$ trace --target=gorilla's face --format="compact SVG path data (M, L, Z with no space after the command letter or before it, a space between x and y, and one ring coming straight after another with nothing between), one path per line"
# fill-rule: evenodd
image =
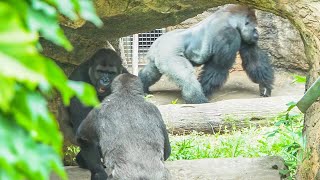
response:
M121 73L121 60L118 55L114 53L115 54L108 52L107 54L105 51L101 50L96 53L92 58L94 58L93 64L92 65L89 69L89 75L91 82L94 86L96 89L98 96L102 96L103 97L109 95L111 92L111 83L116 76Z
M111 93L110 89L111 85L111 83L113 80L117 75L118 74L115 67L110 66L106 65L97 64L97 65L92 67L90 71L91 73L92 84L94 85L99 96L105 96Z
M256 30L257 24L255 19L255 15L254 17L250 16L248 16L241 22L240 27L240 31L242 39L242 40L248 44L253 44L257 43L258 39L259 39L259 35L257 29Z

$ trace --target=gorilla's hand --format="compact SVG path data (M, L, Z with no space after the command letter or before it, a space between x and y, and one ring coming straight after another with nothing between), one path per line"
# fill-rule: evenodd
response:
M81 150L76 156L76 161L79 167L81 168L88 169L88 167L86 163L84 158L82 157L81 152Z
M267 87L265 87L265 86L260 84L259 86L260 96L265 97L270 97L271 95L271 88Z
M92 180L107 180L107 175L104 171L102 172L97 172L94 174L92 174L91 179Z

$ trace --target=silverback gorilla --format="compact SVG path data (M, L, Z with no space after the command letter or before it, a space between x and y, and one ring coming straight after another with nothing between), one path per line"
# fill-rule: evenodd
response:
M201 22L187 29L171 31L159 37L151 46L146 56L149 62L138 74L143 83L145 92L149 93L149 87L159 80L163 73L166 75L178 85L182 91L182 96L187 103L204 103L208 102L207 97L220 88L226 81L230 70L235 61L236 54L239 50L243 62L243 66L249 76L254 82L259 84L261 96L270 96L274 78L274 74L271 66L269 63L267 55L257 46L258 37L258 33L256 29L257 24L255 11L245 6L235 5L229 5L219 10ZM198 81L195 75L193 66L199 66L203 65Z
M81 124L77 132L77 139L82 151L86 151L87 147L93 146L98 146L103 159L104 164L107 177L105 177L102 168L97 167L91 168L91 179L97 180L114 179L135 180L160 179L167 179L170 177L169 172L164 166L164 162L169 156L171 152L167 130L160 113L156 106L149 102L145 101L142 83L139 77L126 73L116 77L112 83L112 93L107 97L103 101L99 109L93 109ZM101 161L100 159L88 159L93 164L99 165Z
M88 60L80 65L73 71L69 77L72 80L85 82L90 84L95 87L99 100L102 101L105 97L111 93L111 83L116 76L122 73L128 72L122 65L122 61L119 55L114 51L110 49L100 49ZM75 137L76 132L79 126L93 108L86 106L79 101L80 100L75 97L71 99L69 107L64 107L60 108L60 113L62 117L58 119L60 119L60 127L62 131L68 140L77 145ZM85 168L89 168L89 167L84 156L87 156L91 158L100 158L101 157L96 146L92 146L89 152L87 151L83 152L82 149L77 156L76 160L80 167Z

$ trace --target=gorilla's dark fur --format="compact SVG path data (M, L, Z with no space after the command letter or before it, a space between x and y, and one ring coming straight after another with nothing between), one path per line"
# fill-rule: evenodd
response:
M272 68L268 60L267 54L263 51L260 50L258 46L254 45L246 44L245 43L241 45L240 51L240 55L243 62L242 63L243 68L247 73L247 74L251 80L255 83L259 84L260 96L267 97L271 95L272 84L273 82L274 77L274 73Z
M128 72L122 65L122 61L119 55L114 51L110 49L100 49L88 60L77 67L68 78L72 80L85 82L90 84L94 86L97 92L98 98L101 101L108 95L111 93L111 83L116 76L122 73ZM77 142L75 138L75 134L79 126L93 108L86 106L79 101L80 100L75 97L71 99L69 107L60 107L60 126L62 131L68 140L72 143L77 145ZM96 146L92 146L90 150L86 149L85 151L81 150L76 159L80 167L87 168L92 168L89 161L88 165L88 163L83 156L87 156L88 159L100 159L101 156L99 155L98 150Z
M86 150L87 147L98 146L103 157L103 161L106 168L107 175L107 179L167 179L169 178L169 173L164 165L164 161L169 157L171 150L165 124L157 107L151 103L145 101L142 83L139 77L126 73L116 77L112 83L112 94L106 97L102 103L100 108L92 110L80 126L77 132L77 139L82 150ZM91 169L91 179L105 179L97 169ZM95 159L95 164L100 165L100 159Z
M243 65L247 73L254 82L258 83L263 96L270 96L274 78L272 68L265 53L257 46L258 37L258 33L256 29L257 24L256 20L255 11L245 6L235 5L229 5L216 12L206 19L191 28L183 30L175 30L167 33L161 36L154 42L146 56L150 63L138 73L144 85L144 91L148 92L150 86L157 82L164 73L171 79L181 88L183 97L187 103L204 103L208 102L207 97L217 90L224 84L227 79L230 69L234 63L236 54L240 49ZM199 66L203 65L201 74L198 81L195 75L193 66Z

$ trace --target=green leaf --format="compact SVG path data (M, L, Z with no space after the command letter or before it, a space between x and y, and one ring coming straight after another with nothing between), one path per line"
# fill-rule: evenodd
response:
M15 82L11 79L4 78L3 76L0 76L0 87L6 87L4 88L0 88L0 109L4 112L8 112L10 109L10 105L13 98L15 94L14 87L15 89Z
M14 120L4 118L2 114L0 114L0 136L2 139L0 142L0 175L1 179L36 179L43 180L48 179L50 175L52 170L53 170L58 174L64 179L66 179L66 175L63 168L59 155L50 147L46 145L34 142L29 133L14 123Z
M89 84L83 82L77 81L73 81L69 80L68 82L68 86L72 89L73 89L77 98L81 99L81 100L85 105L90 106L98 105L99 102L97 98L95 89Z
M29 0L31 1L31 5L32 9L41 11L45 14L51 16L56 16L57 13L55 8L52 6L51 6L44 1L42 0Z
M99 102L97 98L96 92L94 88L90 85L89 84L77 81L72 81L68 80L66 76L63 72L57 65L57 64L50 60L46 59L43 60L44 66L42 69L45 69L45 75L51 84L61 92L62 98L65 105L68 105L71 97L76 96L85 104L89 106L93 106L98 104Z
M287 112L291 111L296 105L296 102L292 101L286 104L288 107Z
M172 100L170 104L177 104L178 102L178 98L174 100Z
M87 105L94 105L98 103L95 91L92 87L86 84L82 84L70 83L64 73L55 63L39 54L36 46L39 45L39 34L45 38L70 50L71 45L64 35L58 23L58 18L56 8L69 18L74 19L78 13L87 20L95 21L93 23L102 25L101 20L95 16L93 6L91 1L86 1L68 0L64 3L56 0L34 0L17 2L13 0L8 0L0 3L0 85L5 88L0 90L0 135L1 139L0 144L0 179L48 179L52 169L63 178L66 178L59 154L61 153L62 137L58 129L57 123L47 107L48 105L46 100L40 92L48 94L51 93L53 88L59 90L64 98L64 102L67 102L71 97L75 95Z
M287 170L282 170L284 169L280 170L279 169L279 173L282 175L286 175L291 171Z
M305 76L293 75L294 76L294 80L293 83L297 83L295 82L300 83L306 83L306 77Z
M76 20L78 17L76 13L75 14L74 2L73 2L69 0L64 0L62 4L61 1L57 0L48 0L48 3L52 4L53 6L57 7L57 8L59 12L67 17L72 20Z
M26 130L30 131L32 136L36 141L40 141L49 145L52 145L55 150L60 154L60 148L62 145L62 138L58 129L58 125L51 114L47 108L47 103L45 99L37 92L32 92L28 91L24 88L22 86L18 86L17 90L16 95L12 103L12 113L18 124L25 128Z
M286 105L290 107L291 106L297 105L296 104L296 102L292 101L286 104Z
M46 3L42 1L36 0L32 0L32 7L29 7L27 13L27 22L29 29L33 32L40 32L40 33L44 38L49 40L53 42L58 45L62 46L69 51L72 50L72 46L65 36L62 30L59 25L57 18L57 13L54 7L53 7Z
M6 55L2 53L0 48L0 60L1 58L0 65L0 75L2 75L2 76L15 79L19 81L27 81L30 83L35 85L35 84L46 81L45 80L44 77L37 73L27 68L17 60Z
M79 0L80 9L79 10L80 16L86 20L90 21L98 27L102 27L103 26L103 22L96 16L96 12L95 11L94 6L91 0Z

